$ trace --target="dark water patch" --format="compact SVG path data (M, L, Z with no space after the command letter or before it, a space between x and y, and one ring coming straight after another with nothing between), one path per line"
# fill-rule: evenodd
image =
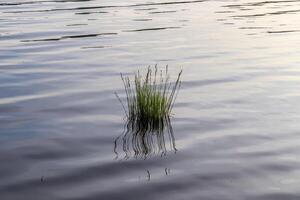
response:
M298 169L294 166L299 162L292 163L294 162L288 163L290 162L286 162L284 163L275 163L261 164L263 165L259 166L267 171L270 171L278 173L283 173L287 171L294 171Z
M78 12L74 14L79 15L83 15L96 14L105 14L110 12L102 11L96 11L94 12Z
M217 11L214 13L234 13L234 11Z
M159 8L138 8L140 9L135 9L133 10L140 11L144 11L157 10Z
M231 77L233 78L216 79L207 80L187 81L183 81L183 90L184 88L197 87L201 87L208 86L216 84L223 84L227 83L236 82L240 80L240 78L235 77L237 78Z
M267 33L274 34L287 33L300 32L300 30L282 30L280 31L267 31Z
M20 111L20 107L16 106L0 106L0 113L4 113L8 114L9 113L14 113ZM1 114L0 115L1 117Z
M122 32L137 32L152 31L164 30L173 29L178 29L182 27L156 27L154 28L149 28L141 29L129 30L125 30Z
M170 11L159 11L149 12L149 14L155 14L168 13L174 13L178 11L173 10L175 11L172 10Z
M248 3L236 4L226 5L221 7L235 7L250 6L263 6L267 4L275 4L290 3L298 3L298 1L296 0L285 0L283 1L280 0L276 1L264 1L254 2Z
M78 2L86 2L95 1L93 0L47 0L45 1L31 1L17 2L1 3L0 2L0 6L16 6L30 4L34 4L51 3L61 3Z
M58 41L66 39L71 39L82 38L95 37L100 36L113 35L117 35L117 33L98 33L96 34L90 34L74 35L64 36L56 38L49 38L43 39L27 40L21 40L21 42L32 42L49 41Z
M26 118L28 119L16 119L16 117L12 117L6 118L0 117L3 119L0 119L0 127L2 130L3 132L6 129L10 128L14 128L19 127L28 123L34 119Z
M71 138L66 137L64 138L48 138L48 142L42 141L44 140L40 141L40 144L34 143L30 145L27 144L23 146L17 148L13 150L12 154L16 154L21 151L23 152L20 154L14 156L16 157L24 159L28 161L35 161L39 162L44 161L56 161L68 159L76 159L77 156L83 157L87 155L95 149L109 149L111 146L112 137L104 137L106 136L100 138L95 135L89 135L89 137L80 137L75 135Z
M272 17L272 20L269 21L268 29L276 29L279 25L276 23L281 20L277 16L293 15L297 15L300 12L298 3L298 1L292 0L283 1L279 0L280 1L262 1L254 2L248 1L234 4L224 5L221 7L226 7L230 10L227 11L232 11L236 14L225 17L231 18L235 20L238 18L242 20L247 18L247 23L258 23L260 21L264 21ZM294 29L295 24L292 20L287 20L289 21L287 25L291 25L291 29ZM262 34L265 32L259 32L255 34ZM223 14L227 14L218 12L219 15ZM292 7L294 9L288 9L288 7ZM250 22L248 19L252 19L252 21ZM260 24L257 25L260 26Z
M101 46L93 46L81 47L81 49L98 49L109 48L113 46L103 46L99 45Z
M133 19L133 21L152 21L152 19Z
M89 24L83 23L79 23L77 24L69 24L65 26L85 26Z
M271 27L239 27L239 29L268 29Z
M109 5L107 6L99 6L83 7L69 8L63 9L65 8L60 9L56 9L40 10L21 11L17 11L3 12L6 13L17 13L36 12L48 12L63 11L80 10L99 9L117 8L140 7L153 6L172 5L183 4L187 4L200 3L205 1L207 0L196 0L194 1L176 1L157 3L148 3L136 4L120 6Z
M250 17L261 17L269 15L277 15L292 14L300 12L300 9L295 9L297 10L287 10L283 11L271 12L256 14L242 15L238 15L230 16L234 18L237 17L247 18Z
M68 115L73 116L82 114L86 112L87 113L93 113L93 111L97 112L97 111L94 106L84 105L83 105L79 107L77 106L68 106L62 107L60 106L56 108L52 108L44 109L39 110L39 112L46 113L53 113L57 115L61 115L68 116Z
M241 8L238 10L243 11L250 11L254 9L246 8Z
M56 145L53 145L48 149L44 147L37 147L36 149L32 149L32 152L28 152L25 156L24 154L24 158L29 160L48 161L54 160L56 161L62 159L66 159L66 158L70 159L70 158L84 155L84 151L80 152L72 150L67 150L66 146L67 147L71 145L69 145L65 144L65 147L60 147L56 146L55 148L52 148ZM77 145L81 145L83 144L79 144Z

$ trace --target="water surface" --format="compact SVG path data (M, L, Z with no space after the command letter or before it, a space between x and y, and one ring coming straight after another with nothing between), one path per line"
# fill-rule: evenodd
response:
M117 1L97 0L3 0L0 4L0 165L0 198L7 200L30 199L73 199L96 200L149 199L180 200L184 199L231 200L251 199L260 200L300 199L300 149L299 145L300 95L300 51L300 2L295 0L279 0L273 1L251 0L208 1L202 0L181 1L161 0L150 1L138 0ZM132 74L137 70L155 64L162 66L168 64L173 78L183 68L183 84L173 111L174 115L171 120L174 139L165 134L148 144L165 146L164 150L153 151L146 156L134 156L134 152L128 154L118 147L118 157L114 149L115 140L124 132L124 112L113 92L117 91L122 95L122 83L119 72Z

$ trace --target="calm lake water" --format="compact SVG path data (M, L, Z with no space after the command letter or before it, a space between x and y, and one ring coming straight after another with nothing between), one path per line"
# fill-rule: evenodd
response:
M277 0L273 1L253 0L216 1L194 0L189 1L155 0L151 1L139 0L115 1L99 0L1 0L0 7L0 200L61 200L125 200L129 199L196 200L281 200L300 199L300 2L296 0ZM146 155L134 155L135 141L130 137L124 139L124 112L114 92L124 95L120 72L131 74L156 63L162 68L168 64L173 78L183 69L182 86L175 105L171 122L173 132L158 137L150 136L149 143L153 150Z

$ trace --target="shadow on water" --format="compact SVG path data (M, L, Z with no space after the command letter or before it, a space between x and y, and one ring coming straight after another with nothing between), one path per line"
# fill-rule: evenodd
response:
M10 11L4 13L18 13L37 12L52 12L63 11L67 11L76 10L74 11L81 10L101 9L118 8L132 8L139 7L156 6L173 5L192 4L201 3L205 1L206 0L194 0L190 1L178 1L158 2L152 2L135 4L121 5L116 5L96 6L89 6L83 7L63 8L59 8L40 10L28 10ZM5 6L10 5L9 3L2 3L0 6Z
M116 155L115 159L119 159L122 152L126 155L122 159L126 160L132 157L136 159L146 159L154 155L166 156L168 151L177 152L174 135L171 122L169 118L167 118L154 125L139 123L132 121L127 121L124 127L123 133L117 137L114 141L114 152Z
M293 17L293 15L296 16L300 13L299 2L300 1L292 0L264 1L263 0L259 1L237 1L233 4L223 5L222 8L226 8L227 10L216 11L221 17L217 21L228 21L222 24L229 25L236 25L240 27L238 28L248 31L252 31L246 35L269 34L276 34L297 33L300 31L297 27L298 27L297 20L291 20ZM282 20L286 18L290 20ZM227 20L234 20L230 21Z
M117 33L98 33L94 34L89 34L73 35L63 36L55 38L38 39L30 40L21 40L21 42L39 42L54 41L58 41L68 39L86 38L94 37L103 36L117 35Z
M17 2L8 2L2 3L1 1L0 6L16 6L29 4L33 4L50 3L60 3L77 2L85 2L94 1L92 0L47 0L43 1L33 1Z
M172 29L178 29L182 27L156 27L154 28L149 28L141 29L129 30L125 30L122 32L136 32L151 31L163 30Z

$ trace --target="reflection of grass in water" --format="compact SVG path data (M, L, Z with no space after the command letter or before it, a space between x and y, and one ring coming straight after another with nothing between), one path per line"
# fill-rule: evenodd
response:
M126 107L117 94L117 96L125 111L127 117L127 121L124 133L115 140L115 152L118 156L117 149L119 140L122 138L122 148L126 155L127 159L133 150L135 157L143 156L146 157L149 155L156 153L161 153L161 155L165 155L167 151L166 144L166 140L169 140L170 148L176 151L172 127L169 118L181 83L180 79L182 71L179 73L175 82L170 82L170 77L168 73L168 67L166 66L165 70L158 71L157 66L156 65L153 71L149 66L144 78L138 71L134 77L134 81L130 81L129 77L125 77L121 74L125 89L126 97ZM166 131L169 134L165 134Z
M168 65L165 69L158 72L157 66L156 65L153 71L149 66L144 78L139 72L139 71L135 74L134 81L131 81L129 77L125 77L121 74L122 79L124 84L126 96L127 105L126 107L118 96L118 98L122 104L128 119L132 123L144 128L149 129L158 129L170 115L181 83L180 79L182 71L178 74L176 81L173 83L169 81L170 77L168 73Z
M159 129L148 129L143 126L144 125L140 126L132 121L127 121L124 132L120 136L115 139L114 146L114 151L118 159L120 150L117 150L121 148L125 155L125 160L131 157L132 154L136 158L146 158L152 155L159 154L162 156L166 155L168 149L176 153L177 150L175 146L175 140L171 123L169 118L165 118L163 123L159 127Z

